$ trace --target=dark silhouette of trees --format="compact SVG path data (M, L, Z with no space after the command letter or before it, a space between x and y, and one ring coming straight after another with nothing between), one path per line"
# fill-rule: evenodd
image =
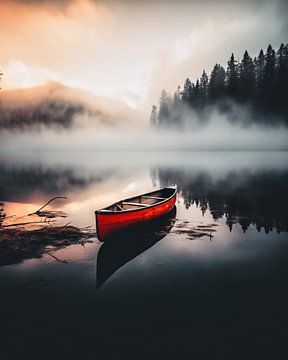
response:
M41 126L49 127L68 128L73 126L75 116L80 115L85 113L86 109L83 104L65 100L45 99L30 107L28 107L21 105L13 108L8 106L2 102L0 117L0 129L19 129L23 130L32 127L38 128Z
M194 88L193 101L194 102L196 107L200 106L199 105L200 95L200 83L198 77Z
M172 100L168 93L163 89L161 94L159 108L158 118L158 122L159 126L164 126L170 123L171 123L172 104Z
M247 51L245 51L243 58L240 65L239 87L239 97L240 101L244 101L245 102L253 98L255 92L256 82L255 68L255 64L252 59L249 55Z
M260 88L261 90L263 80L264 72L265 58L263 50L261 49L257 58L255 61L256 79L256 92L259 93L260 93Z
M271 45L269 45L266 52L263 73L263 77L261 91L263 99L263 104L265 109L270 111L273 107L274 97L275 91L274 87L275 73L276 57L275 52Z
M288 44L284 45L283 42L277 52L277 59L275 75L275 82L276 92L275 94L277 107L280 108L281 112L288 116L288 109L286 105L287 101L288 89Z
M201 95L204 97L206 97L208 93L209 78L205 70L204 69L202 75L200 79L200 83Z
M158 122L157 115L157 108L154 104L152 107L150 118L150 123L152 127L153 125L153 127L157 126L157 120Z
M204 120L208 110L212 106L231 114L231 119L235 116L230 105L234 103L240 105L248 105L252 113L254 122L269 124L272 126L283 123L288 126L288 103L286 99L288 92L288 44L282 44L276 53L270 44L265 52L261 49L257 57L256 56L253 60L246 49L240 62L236 61L233 52L229 60L226 71L220 64L215 64L209 77L204 69L200 79L196 80L195 85L188 77L184 83L183 88L178 87L173 99L163 89L160 99L160 108L158 116L158 126L181 127L192 119L187 110L191 109L199 115L199 119ZM275 120L271 122L271 115Z
M238 66L234 58L234 54L232 53L230 60L228 61L227 74L226 72L227 90L227 96L236 99L238 96L239 85L238 70Z
M183 90L181 94L182 94L182 99L186 104L190 104L192 103L193 91L193 86L189 78L187 78L184 84Z
M212 102L214 102L219 99L225 95L225 78L226 76L224 68L218 64L216 64L213 69L210 77L210 81L208 86L209 90L209 97Z

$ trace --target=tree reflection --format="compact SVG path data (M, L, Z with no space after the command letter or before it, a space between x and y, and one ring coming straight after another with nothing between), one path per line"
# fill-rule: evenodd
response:
M92 184L101 183L113 172L105 171L97 173L87 173L82 169L76 169L68 167L60 168L62 167L30 166L24 167L19 166L15 167L0 163L1 170L0 175L0 199L3 201L19 201L28 198L31 194L38 193L54 196L72 191L85 189Z
M288 231L288 194L287 190L288 176L288 171L273 171L273 173L266 171L256 173L245 171L231 172L221 179L215 180L207 172L193 173L188 169L160 169L151 173L154 179L157 178L162 186L172 183L176 183L185 203L186 208L195 205L202 210L203 216L208 209L215 220L225 217L228 225L232 231L233 224L239 224L245 232L250 225L255 226L259 232L263 228L267 234L275 228L277 232Z

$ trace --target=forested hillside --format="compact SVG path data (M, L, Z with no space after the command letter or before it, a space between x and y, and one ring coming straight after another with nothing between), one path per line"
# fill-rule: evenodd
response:
M284 122L288 127L288 44L284 45L283 42L276 52L270 44L265 52L261 49L258 56L253 59L246 50L241 61L236 61L233 52L228 62L226 70L219 64L215 64L209 77L205 70L204 70L201 76L194 82L187 78L182 88L179 85L172 98L163 88L160 98L159 110L153 104L150 120L152 126L161 127L182 127L191 121L196 112L204 122L211 108L217 108L219 111L229 113L235 120L235 105L238 113L241 105L245 106L254 116L253 121L273 126Z

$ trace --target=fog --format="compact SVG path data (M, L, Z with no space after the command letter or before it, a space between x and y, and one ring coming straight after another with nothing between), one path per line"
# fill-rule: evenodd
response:
M56 82L51 82L47 84L24 89L6 90L1 93L0 114L0 129L18 130L38 130L49 127L56 129L86 126L124 126L127 124L141 126L141 121L135 122L136 111L120 101L93 95L82 90L71 88ZM140 120L139 112L137 112L138 118Z
M36 137L34 132L14 132L4 131L0 134L1 148L1 155L5 154L21 152L26 152L68 151L96 151L155 150L251 150L287 150L288 129L282 126L275 128L260 127L255 125L244 126L239 123L232 124L225 115L212 113L213 119L204 126L196 125L192 128L184 130L154 130L148 127L139 129L125 126L116 128L94 127L89 126L57 132L53 130L45 130L38 132Z

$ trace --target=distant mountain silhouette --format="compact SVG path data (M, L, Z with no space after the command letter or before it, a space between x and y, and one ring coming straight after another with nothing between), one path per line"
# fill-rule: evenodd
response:
M25 89L5 90L1 90L0 115L0 130L20 130L50 128L70 128L76 125L92 126L97 125L114 126L135 117L132 110L122 102L93 95L87 92L77 89L71 88L56 82L50 82L48 84Z

